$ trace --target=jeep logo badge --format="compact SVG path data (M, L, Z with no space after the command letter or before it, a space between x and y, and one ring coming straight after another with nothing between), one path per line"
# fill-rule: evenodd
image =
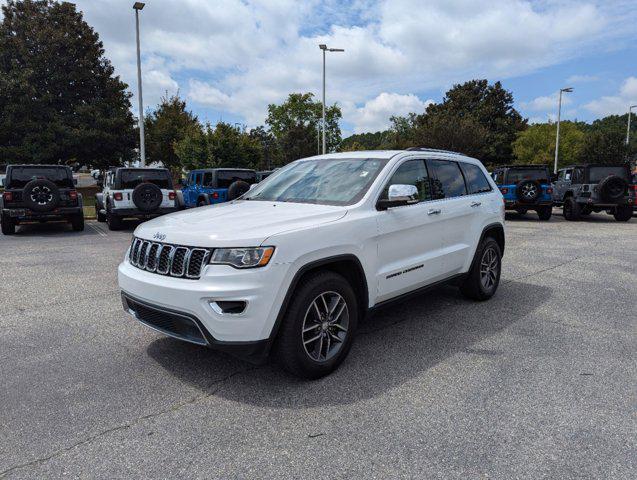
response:
M158 232L156 232L153 236L153 238L157 240L162 241L166 238L166 235L162 233Z

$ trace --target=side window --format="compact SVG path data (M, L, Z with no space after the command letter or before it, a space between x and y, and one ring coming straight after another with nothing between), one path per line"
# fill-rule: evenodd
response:
M190 173L188 179L187 185L189 186L193 186L194 184L195 175L194 173Z
M570 181L572 176L572 170L565 170L564 173L564 180L566 181Z
M481 169L476 165L465 163L460 163L462 169L465 177L467 187L469 191L469 194L475 194L488 192L492 190L491 186Z
M200 186L202 185L202 177L203 177L202 173L197 173L195 176L195 183Z
M573 170L572 182L578 184L583 183L583 170L578 168Z
M420 201L431 200L430 184L424 160L408 160L399 166L385 186L381 198L388 199L388 194L389 186L397 184L413 185L417 187L419 194Z
M212 187L212 180L213 182L212 176L212 172L205 172L203 178L203 186L208 187Z
M457 197L462 196L467 194L465 182L462 172L457 162L445 160L427 160L427 166L432 178L432 195L434 199L439 199Z
M558 181L563 181L565 177L565 171L563 170L559 170L558 175Z

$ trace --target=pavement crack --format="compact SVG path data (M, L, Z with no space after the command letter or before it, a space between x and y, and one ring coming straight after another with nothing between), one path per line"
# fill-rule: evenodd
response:
M81 440L47 455L24 463L15 465L0 472L0 478L4 478L13 472L45 463L62 455L76 448L89 444L98 439L111 433L128 429L133 427L144 421L177 411L183 408L215 395L222 388L223 384L238 375L256 370L263 366L253 366L253 367L237 370L208 384L204 392L189 399L181 402L176 403L158 411L143 415L133 419L124 424L109 428Z

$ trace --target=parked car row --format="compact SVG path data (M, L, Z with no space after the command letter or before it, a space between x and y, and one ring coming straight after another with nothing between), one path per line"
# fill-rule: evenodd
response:
M611 165L595 164L567 166L559 170L557 176L551 176L547 165L516 165L500 167L492 171L492 176L503 195L506 209L517 211L520 215L535 210L540 220L550 220L554 206L562 206L565 220L574 221L593 212L606 212L613 215L617 221L628 221L636 210L637 186L632 182L630 168L624 164Z

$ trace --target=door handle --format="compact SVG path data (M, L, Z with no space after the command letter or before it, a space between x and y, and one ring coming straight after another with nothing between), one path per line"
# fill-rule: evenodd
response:
M479 207L481 204L481 202L479 202L475 201L471 203L471 207Z
M436 215L441 213L441 210L439 209L431 209L428 211L428 215Z

